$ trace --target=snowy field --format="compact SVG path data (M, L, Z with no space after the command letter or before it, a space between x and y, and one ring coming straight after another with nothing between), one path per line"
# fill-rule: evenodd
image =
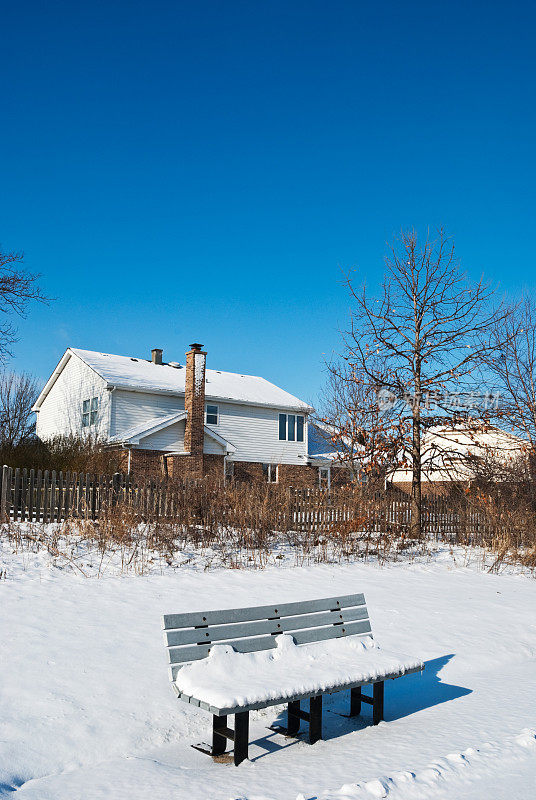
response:
M261 571L179 569L143 576L84 578L78 570L57 568L46 553L13 555L5 542L0 549L0 566L6 575L0 582L0 796L39 800L152 800L174 798L228 800L311 800L441 798L452 800L514 800L536 796L536 580L526 575L491 575L453 560L447 551L437 553L432 560L381 567L371 564L271 568ZM368 706L359 718L345 719L349 699L346 692L325 699L324 740L311 747L305 741L288 739L267 729L272 723L285 721L281 706L251 713L250 760L239 767L217 763L189 746L209 738L210 716L176 700L168 679L160 618L164 613L298 600L364 591L376 640L386 649L416 655L426 662L425 672L386 683L386 721L372 728Z

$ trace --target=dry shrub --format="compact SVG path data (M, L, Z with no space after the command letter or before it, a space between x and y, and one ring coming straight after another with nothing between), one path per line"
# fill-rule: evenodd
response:
M397 521L387 500L378 505L377 493L347 489L329 493L304 490L297 492L272 485L232 483L226 486L216 482L205 481L182 484L168 483L144 494L135 488L127 502L103 505L98 520L69 519L64 525L63 534L82 536L95 543L104 558L119 553L121 564L128 568L139 561L146 564L156 556L160 562L172 565L201 561L208 568L218 566L233 568L253 567L260 568L280 562L302 565L312 563L334 563L358 559L373 559L382 563L403 555L407 557L426 554L426 542L414 542L409 538L407 521Z
M0 446L0 462L15 468L29 468L60 471L85 472L104 474L112 474L123 469L124 453L116 449L106 448L103 442L91 437L81 437L73 435L58 436L46 441L34 437L15 445L5 443Z
M490 571L497 571L504 565L519 564L532 570L536 569L536 501L533 484L528 482L502 483L482 482L478 485L453 494L452 500L459 512L460 524L457 540L461 545L484 548L492 557Z

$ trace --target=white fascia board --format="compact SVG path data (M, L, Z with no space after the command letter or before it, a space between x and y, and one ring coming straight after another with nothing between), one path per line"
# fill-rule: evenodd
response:
M328 455L308 455L308 464L314 466L345 467L352 466L355 468L359 467L359 463L350 461L342 461L336 458L332 458Z
M139 444L142 439L187 418L187 411L175 413L172 417L168 416L159 422L155 422L144 429L136 432L136 433L128 437L128 430L122 438L115 439L117 443L135 445ZM224 447L228 453L232 453L237 450L230 442L208 427L204 425L204 433Z
M216 441L224 447L228 453L232 453L236 452L236 448L227 440L205 425L204 428L204 433Z
M73 354L69 347L64 353L50 377L43 388L31 410L35 412L38 412L42 404L48 395L61 373Z

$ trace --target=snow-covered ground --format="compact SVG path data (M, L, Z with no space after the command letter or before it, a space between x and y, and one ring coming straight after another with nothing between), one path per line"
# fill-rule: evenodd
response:
M263 571L164 569L158 574L86 578L76 569L55 567L46 552L13 554L5 542L0 545L0 568L7 576L0 581L0 795L40 800L156 800L174 798L229 800L297 800L444 798L451 800L510 800L533 797L536 789L536 581L527 575L491 575L454 561L448 552L439 552L433 559L382 567L366 564L271 568ZM364 591L376 640L387 650L406 652L426 660L425 673L406 676L386 684L386 722L371 727L369 706L359 718L346 719L348 696L345 692L325 700L324 740L311 747L268 730L271 723L285 721L280 706L251 714L250 760L239 767L217 763L189 746L209 738L210 716L176 699L168 680L160 617L164 613L289 601Z

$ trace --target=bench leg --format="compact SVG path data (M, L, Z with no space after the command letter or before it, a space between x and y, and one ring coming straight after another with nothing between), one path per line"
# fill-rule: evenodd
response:
M350 689L350 717L356 716L361 713L361 686Z
M215 756L223 755L225 753L226 745L226 736L219 733L218 731L227 726L227 716L219 716L213 715L212 755Z
M309 743L313 744L322 738L322 695L310 698L309 727Z
M234 763L237 767L240 763L248 758L249 717L249 712L240 712L235 714L234 745Z
M298 734L300 726L300 701L288 702L287 709L287 735L291 736L295 736Z
M373 724L376 725L384 719L384 682L380 681L373 684Z

